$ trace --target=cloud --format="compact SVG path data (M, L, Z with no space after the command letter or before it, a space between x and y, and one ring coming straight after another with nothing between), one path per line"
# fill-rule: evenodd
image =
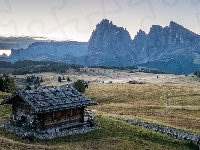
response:
M0 50L4 50L17 49L26 48L30 45L35 42L46 41L50 41L50 40L44 37L6 37L0 36Z

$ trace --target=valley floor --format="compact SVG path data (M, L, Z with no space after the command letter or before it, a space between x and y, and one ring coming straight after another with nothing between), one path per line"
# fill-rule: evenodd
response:
M89 133L58 138L51 140L36 140L32 142L23 141L17 136L0 129L0 141L1 149L27 149L28 147L32 149L114 149L134 149L138 150L143 149L149 149L176 150L189 149L193 150L198 148L196 146L188 142L180 141L158 133L132 125L122 121L109 118L109 116L120 118L138 120L171 127L195 133L200 135L200 82L196 77L179 75L165 74L149 74L138 72L134 73L130 73L127 71L111 70L95 68L87 68L77 72L70 71L64 74L48 73L40 73L35 75L43 78L44 82L41 83L41 86L54 86L71 85L78 79L84 79L85 81L89 81L89 87L86 91L85 94L94 101L99 103L99 105L91 107L95 112L96 119L95 117L96 124L102 128L102 129ZM3 122L7 121L10 115L10 106L0 106L0 121ZM27 75L18 75L15 77L17 84L22 87L26 85L24 81ZM58 76L70 77L72 81L68 82L58 82ZM146 84L128 84L128 82L134 80L145 83ZM3 99L8 95L4 93L0 93L0 99Z

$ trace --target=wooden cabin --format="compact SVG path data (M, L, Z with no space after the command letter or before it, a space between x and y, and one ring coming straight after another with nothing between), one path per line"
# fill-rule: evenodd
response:
M20 127L28 129L41 130L45 130L55 128L62 129L74 126L83 125L84 123L84 110L87 106L91 106L97 104L83 94L79 92L71 86L66 87L47 88L36 90L20 90L10 97L4 100L1 104L12 104L12 115L10 119L10 124Z

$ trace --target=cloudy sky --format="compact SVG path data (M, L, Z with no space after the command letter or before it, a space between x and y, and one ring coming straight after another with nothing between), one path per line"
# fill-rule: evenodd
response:
M192 31L200 34L200 0L0 0L0 36L41 36L56 39L67 40L88 41L90 36L96 25L98 23L103 19L108 19L118 26L126 28L133 39L139 29L141 29L148 33L151 26L156 24L164 27L169 25L170 21L174 21L182 25Z

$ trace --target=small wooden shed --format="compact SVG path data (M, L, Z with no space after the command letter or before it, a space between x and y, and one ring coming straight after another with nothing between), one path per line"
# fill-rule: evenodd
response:
M45 130L49 129L54 128L62 129L74 126L83 125L84 123L84 109L85 107L97 104L83 94L79 92L71 86L66 87L48 88L44 88L36 90L20 90L18 91L10 97L4 100L1 104L12 104L12 115L10 119L10 123L19 127L37 130Z

